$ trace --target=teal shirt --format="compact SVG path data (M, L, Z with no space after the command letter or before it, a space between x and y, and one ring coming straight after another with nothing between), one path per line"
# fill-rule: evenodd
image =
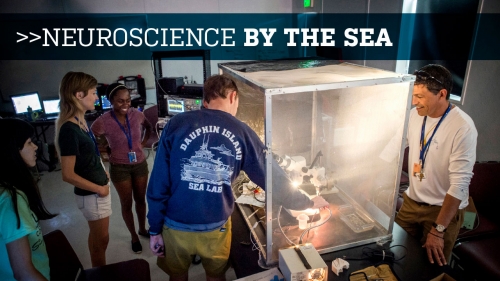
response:
M15 280L13 274L6 246L7 244L23 237L27 235L31 248L32 262L37 270L46 278L50 281L50 275L49 260L47 255L46 248L40 226L37 217L31 210L26 196L23 192L18 190L17 198L18 206L17 205L20 218L20 228L17 228L17 220L10 192L0 185L0 280L5 281Z

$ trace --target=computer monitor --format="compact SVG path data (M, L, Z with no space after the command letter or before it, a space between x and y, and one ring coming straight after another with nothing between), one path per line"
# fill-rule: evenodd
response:
M167 101L167 111L169 115L176 115L176 114L184 112L185 110L184 100L179 99L171 98L171 96L168 96Z
M105 95L101 96L101 102L102 110L107 110L111 109L111 103Z
M11 100L16 114L24 114L28 112L28 105L33 111L42 110L42 105L40 101L39 94L39 93L35 91L36 92L32 92L15 95L11 95Z
M49 99L47 100L43 100L43 105L45 114L47 115L51 115L58 114L59 112L59 99Z
M96 100L94 104L95 108L95 110L100 111L102 110L101 103L101 97L106 95L106 93L105 93L108 86L108 84L98 83L96 90L97 90L97 94L99 98L99 99Z

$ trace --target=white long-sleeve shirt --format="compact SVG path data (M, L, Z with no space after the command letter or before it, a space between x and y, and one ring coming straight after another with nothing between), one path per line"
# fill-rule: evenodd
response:
M413 176L413 169L414 163L419 163L421 130L424 117L419 116L415 108L411 109L408 126L407 139L409 147L408 163L410 180L410 186L406 192L409 197L416 201L441 206L447 193L461 201L460 210L468 206L469 186L473 174L472 170L476 159L477 131L471 118L458 107L454 107L443 120L432 139L426 157L423 171L426 177L422 181L417 177ZM430 138L436 125L441 117L435 118L427 117L425 128L426 140Z

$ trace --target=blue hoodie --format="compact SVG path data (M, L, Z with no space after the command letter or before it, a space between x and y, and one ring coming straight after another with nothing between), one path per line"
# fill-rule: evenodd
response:
M245 171L251 180L265 189L265 152L266 148L252 129L229 113L217 110L203 109L179 114L170 119L163 131L159 144L147 191L147 197L149 210L148 217L151 233L160 233L164 224L170 228L183 231L198 232L211 231L221 227L233 212L234 200L231 184L239 174L241 170ZM294 200L294 209L304 209L314 205L306 196L292 189L291 196L286 200ZM276 182L286 176L276 163L277 171ZM288 180L284 188L292 188Z

